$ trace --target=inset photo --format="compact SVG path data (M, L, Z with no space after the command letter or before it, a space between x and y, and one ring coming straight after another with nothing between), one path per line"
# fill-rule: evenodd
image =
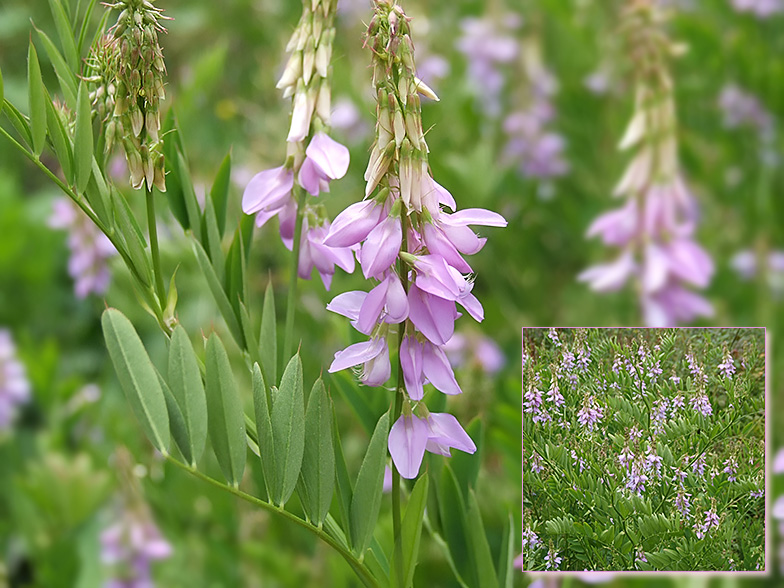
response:
M765 571L765 361L765 330L761 328L717 328L705 329L523 328L523 571Z

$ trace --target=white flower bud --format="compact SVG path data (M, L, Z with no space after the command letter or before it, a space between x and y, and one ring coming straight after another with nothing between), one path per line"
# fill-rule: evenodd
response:
M394 117L394 136L398 149L402 144L406 136L406 132L405 125L402 113L399 109L396 109Z
M424 96L431 99L435 101L440 101L439 97L435 93L429 86L419 79L420 78L415 77L414 81L415 81L418 92Z
M302 62L302 78L305 83L306 84L310 83L311 78L314 71L315 59L315 55L316 51L314 47L314 42L312 41L303 53Z
M289 58L282 75L275 88L281 89L296 85L297 81L302 76L302 54L299 52L294 52Z
M290 130L287 140L289 142L297 142L301 141L308 135L315 99L309 98L309 94L302 80L300 80L297 89L293 102L293 107Z
M328 78L328 69L331 56L332 46L332 42L325 42L324 37L317 48L315 56L315 66L318 73L322 78Z
M321 82L316 103L316 111L317 115L326 126L330 126L331 116L331 94L329 82L325 79Z

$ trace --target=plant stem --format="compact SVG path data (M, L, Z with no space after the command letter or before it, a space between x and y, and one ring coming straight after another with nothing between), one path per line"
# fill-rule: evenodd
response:
M291 264L290 283L287 301L285 333L282 359L284 368L292 353L294 326L295 308L297 295L298 273L301 240L304 214L303 210L306 198L306 193L302 188L294 187L298 191L297 206L297 213L294 238L293 242Z
M373 587L378 587L379 583L363 563L356 558L351 552L335 538L330 535L324 530L308 522L285 510L231 486L226 485L183 463L167 455L167 460L201 480L228 492L271 513L276 514L308 530L338 552L347 562L366 586Z
M393 559L396 563L395 575L400 585L404 586L405 580L402 566L403 562L402 553L402 529L400 500L401 482L399 473L393 464L392 473L392 501L394 545L394 555ZM398 343L398 364L397 385L395 391L395 400L393 422L397 421L401 416L405 385L400 351L408 320L400 324ZM404 291L407 296L409 287L408 280L408 269L405 261L399 259L398 271ZM401 251L407 251L407 237L406 214L401 217L402 235Z
M159 305L162 310L166 307L166 292L163 280L160 261L160 256L158 243L157 228L155 213L153 192L145 186L148 227L156 291L159 299Z

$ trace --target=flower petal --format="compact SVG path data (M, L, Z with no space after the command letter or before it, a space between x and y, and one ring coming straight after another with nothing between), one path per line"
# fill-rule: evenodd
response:
M412 479L416 477L420 468L428 438L428 428L424 421L415 416L402 416L395 422L390 430L388 441L388 448L394 464L401 476L407 479Z

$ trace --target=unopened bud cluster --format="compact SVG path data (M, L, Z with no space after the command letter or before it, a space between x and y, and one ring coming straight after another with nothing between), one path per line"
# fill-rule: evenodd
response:
M84 79L88 82L90 89L89 97L93 110L104 125L105 141L105 148L107 152L111 150L115 142L120 121L114 117L116 88L116 80L120 55L119 43L115 38L109 35L102 35L91 49L87 62L87 75Z
M166 32L159 22L163 17L160 10L147 0L121 0L109 6L120 11L117 23L111 31L120 48L115 87L115 101L114 116L119 118L122 129L122 142L128 162L133 188L139 188L146 182L148 190L154 185L165 192L164 160L159 132L160 128L159 103L165 98L164 77L166 71L162 53L158 40L158 32Z
M293 97L293 107L290 130L286 141L296 143L303 141L310 132L314 116L318 118L324 127L329 127L330 121L331 99L329 72L333 41L335 36L334 20L336 0L304 0L305 4L301 18L286 47L286 51L290 56L276 87L282 90L284 98Z

